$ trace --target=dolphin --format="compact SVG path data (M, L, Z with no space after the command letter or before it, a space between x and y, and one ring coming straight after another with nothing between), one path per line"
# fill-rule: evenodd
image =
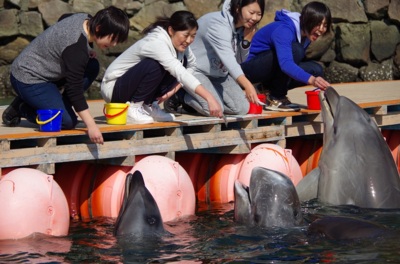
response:
M345 240L362 239L371 238L386 237L384 238L393 237L399 237L399 232L395 230L392 230L382 225L369 221L346 216L325 216L316 220L311 223L308 229L308 233L311 235L317 235L331 239L338 240Z
M129 173L126 178L125 185L125 190L123 202L114 228L114 236L120 236L127 235L140 237L147 236L160 236L165 232L161 215L157 204L153 197L146 187L142 175L140 171L135 171L133 174Z
M320 93L321 110L324 128L323 139L323 147L319 161L318 166L302 179L296 187L300 200L304 201L316 198L321 202L333 205L353 205L365 208L400 208L400 184L399 173L389 148L376 124L364 110L351 100L338 94L334 88L328 87L325 91Z
M235 201L234 206L234 213L235 221L239 223L251 226L268 227L290 227L297 226L303 223L303 219L301 209L301 205L293 183L286 175L276 171L261 167L255 167L252 171L250 181L250 187L245 186L237 180L235 181L234 190Z

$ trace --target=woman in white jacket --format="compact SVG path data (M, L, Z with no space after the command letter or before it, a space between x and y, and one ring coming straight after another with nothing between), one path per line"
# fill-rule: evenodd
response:
M188 92L199 95L207 101L209 110L211 116L222 117L222 107L211 94L203 87L198 79L193 76L195 68L195 58L189 47L194 40L198 27L197 21L192 13L187 11L177 11L169 18L160 18L144 30L145 37L135 43L111 63L104 76L101 87L101 93L106 102L121 103L130 102L128 113L128 123L149 123L155 121L171 121L175 118L173 114L167 113L160 109L159 104L169 98L183 86Z

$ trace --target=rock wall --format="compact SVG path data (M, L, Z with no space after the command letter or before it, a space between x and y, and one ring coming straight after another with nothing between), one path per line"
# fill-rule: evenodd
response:
M334 22L331 34L324 37L313 43L307 51L307 57L320 61L324 65L327 79L332 83L400 79L400 0L320 0L330 7ZM13 60L29 42L49 26L55 23L62 14L74 12L85 12L93 15L102 8L113 5L125 10L130 18L131 27L129 40L125 43L104 51L97 50L98 57L101 63L102 68L97 80L89 90L88 95L92 97L98 97L100 82L106 68L115 57L141 37L140 31L159 16L172 14L175 10L189 10L199 17L205 13L219 10L224 0L74 0L0 0L0 97L6 97L12 94L11 85L9 81L9 67ZM284 8L294 11L298 11L311 0L266 0L266 9L261 25L265 25L273 20L275 11Z

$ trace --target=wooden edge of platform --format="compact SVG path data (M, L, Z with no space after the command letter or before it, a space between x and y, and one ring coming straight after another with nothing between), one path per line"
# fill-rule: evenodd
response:
M158 122L146 124L136 124L114 125L101 125L99 128L102 133L108 133L130 131L140 131L154 129L176 128L184 126L209 125L224 124L224 120L221 118L201 116L193 116L193 119L188 119L176 120L172 122ZM0 140L13 140L20 139L39 138L60 137L86 135L87 133L87 128L83 127L79 127L72 130L63 130L59 132L42 132L37 130L29 132L13 133L0 135ZM311 110L302 108L297 112L284 112L266 111L264 110L262 114L251 114L239 116L227 116L227 122L229 123L233 122L250 121L257 119L269 119L290 117L314 114L319 114L321 110ZM400 105L400 99L393 99L395 100L378 101L358 104L362 109L387 106L392 105Z
M393 99L395 100L390 100L378 102L377 102L359 103L358 105L362 108L367 108L376 107L394 105L400 105L400 99Z
M146 124L105 125L101 125L99 128L102 133L108 133L130 131L140 131L154 129L176 128L184 126L218 125L225 122L222 118L199 116L193 116L193 119L188 119L176 120L172 122L158 122ZM57 132L42 132L36 129L36 128L29 132L13 133L0 135L0 140L13 140L20 139L39 138L58 137L87 135L87 128L83 127L77 127L76 129L68 130L64 130ZM305 115L307 113L295 112L286 113L282 112L265 111L261 114L253 114L238 116L227 116L227 122L229 123L233 122L250 121L257 119L282 118L293 116Z

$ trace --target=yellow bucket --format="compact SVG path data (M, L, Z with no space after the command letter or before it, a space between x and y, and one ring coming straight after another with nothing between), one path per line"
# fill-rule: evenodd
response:
M127 112L129 105L130 104L120 103L106 103L108 104L104 104L103 112L106 118L107 124L116 125L125 125L127 121Z

